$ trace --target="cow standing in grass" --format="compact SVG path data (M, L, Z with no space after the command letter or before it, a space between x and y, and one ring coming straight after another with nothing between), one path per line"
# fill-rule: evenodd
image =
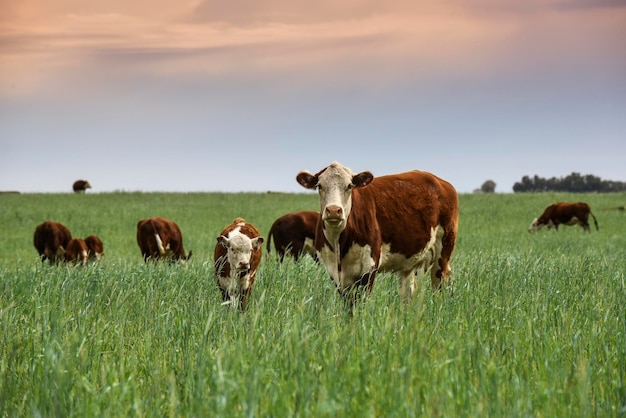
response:
M93 261L93 262L101 260L104 254L103 246L103 242L98 236L94 235L90 235L85 238L85 242L88 248L88 255L89 261Z
M188 260L192 255L191 250L187 256L183 245L183 237L180 229L176 223L168 219L161 217L154 217L139 221L137 225L137 241L141 251L144 261L152 260L165 259L176 261L182 260L183 261Z
M415 270L431 271L431 284L434 289L441 289L446 283L450 270L449 262L455 245L458 219L458 195L451 184L427 172L415 171L375 178L371 172L366 171L356 174L336 161L316 174L305 171L299 173L296 179L304 188L318 190L321 220L317 225L315 248L340 293L352 307L358 296L357 289L365 287L370 293L377 272L391 271L398 273L401 298L406 300L411 298L416 289Z
M65 261L70 262L77 264L85 265L88 260L88 254L89 250L87 244L83 239L79 238L72 238L67 245L65 253Z
M267 252L270 253L272 240L274 240L274 246L281 262L283 261L285 254L291 255L297 262L301 254L308 254L316 258L315 246L314 245L317 223L320 218L319 213L314 211L299 211L286 214L276 219L272 225L268 234L267 245Z
M533 220L528 229L529 232L533 232L545 227L548 229L553 228L557 231L560 224L571 226L572 225L581 225L586 232L590 232L590 228L588 220L590 214L593 218L596 230L599 230L597 221L588 204L583 202L558 202L547 207L541 215Z
M46 221L36 227L34 234L33 241L34 245L43 261L47 260L51 263L56 263L64 260L66 248L72 237L71 233L67 227L58 222Z
M239 307L242 311L246 308L249 296L252 290L262 255L262 245L264 240L255 226L247 222L242 218L237 218L224 229L217 238L217 242L214 252L214 265L217 282L222 294L223 303Z

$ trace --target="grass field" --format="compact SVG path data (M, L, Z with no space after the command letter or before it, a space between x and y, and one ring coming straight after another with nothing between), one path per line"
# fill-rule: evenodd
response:
M238 215L255 224L264 236L275 218L292 210L317 209L317 197L311 194L107 193L79 195L67 194L0 195L0 354L0 416L66 416L367 417L478 417L626 417L626 213L600 209L626 204L626 194L520 194L461 195L459 233L452 265L456 285L454 296L432 293L427 276L420 279L417 297L409 304L400 304L395 277L379 274L372 293L350 317L323 268L308 257L297 264L290 260L281 265L265 253L246 313L223 307L212 269L212 254L218 232ZM98 234L104 241L106 258L99 264L83 267L42 265L31 242L35 226L46 219L65 223L76 237ZM149 216L164 216L178 222L184 235L186 250L195 254L187 265L144 263L135 239L136 221ZM601 228L588 234L579 227L561 227L559 231L526 232L529 224L547 205L563 199L589 202Z

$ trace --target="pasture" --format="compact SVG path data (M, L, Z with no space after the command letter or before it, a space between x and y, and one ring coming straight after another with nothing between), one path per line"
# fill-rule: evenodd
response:
M626 212L600 210L625 204L626 194L517 194L461 195L458 240L452 259L455 294L431 292L429 276L420 277L417 297L409 304L400 304L395 277L379 274L371 295L349 316L324 268L306 256L298 264L289 259L281 264L266 252L245 314L223 306L214 276L212 255L219 231L239 215L256 225L264 237L276 217L295 210L319 210L314 194L122 193L0 195L0 416L271 416L360 417L461 416L554 417L558 416L613 417L626 416ZM104 261L89 267L41 264L31 241L35 226L46 219L64 223L75 236L99 235L104 243ZM194 253L188 264L144 263L135 239L137 220L158 215L174 220L183 232L185 249ZM549 204L559 200L587 201L598 219L600 231L563 226L557 231L526 232L530 222Z

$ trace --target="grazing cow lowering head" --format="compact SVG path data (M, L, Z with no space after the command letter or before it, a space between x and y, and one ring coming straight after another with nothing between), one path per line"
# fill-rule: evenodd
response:
M79 238L74 238L69 241L65 253L65 260L68 262L72 262L78 264L85 265L88 260L88 249L87 245L83 239Z
M160 217L154 217L139 221L137 225L137 241L145 262L149 259L157 260L160 259L167 259L175 261L185 261L192 257L192 251L185 255L182 233L176 223L168 219Z
M256 227L241 218L237 218L225 228L217 238L217 244L214 251L214 265L218 285L221 291L224 303L229 303L234 306L239 306L242 311L246 308L249 295L251 293L262 256L262 245L264 238L260 236Z
M359 295L357 289L363 287L371 291L376 273L380 271L392 271L398 273L401 297L410 300L415 290L415 272L419 269L426 271L431 268L431 284L436 290L444 286L450 270L449 263L455 244L458 219L458 198L454 187L449 183L427 172L415 171L375 178L369 170L355 174L348 168L336 162L314 174L304 170L295 178L303 187L318 190L321 220L317 226L315 246L319 256L341 295L347 298L351 307Z
M268 254L270 253L272 238L274 241L274 246L279 256L280 261L283 261L285 254L290 254L297 262L301 254L308 254L316 258L315 246L314 245L317 223L320 217L318 212L312 211L299 211L286 214L275 220L270 229L268 234L267 247Z
M596 230L599 230L597 221L588 204L583 202L558 202L547 207L541 215L533 220L528 229L529 232L533 232L545 227L548 229L553 228L557 231L560 224L569 225L581 225L586 232L590 232L590 228L588 220L590 214L593 218Z
M89 182L90 181L84 180L76 180L73 184L73 191L76 193L85 193L86 189L87 189L92 187Z
M85 238L85 242L88 248L88 255L89 261L100 261L104 254L103 247L103 243L99 237L95 235L90 235Z
M47 260L51 263L55 263L63 260L66 248L72 237L69 229L62 224L56 222L46 221L36 227L33 240L34 245L43 261Z

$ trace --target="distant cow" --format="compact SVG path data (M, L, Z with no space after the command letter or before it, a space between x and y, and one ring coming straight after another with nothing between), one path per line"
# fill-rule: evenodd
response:
M415 290L415 272L419 269L426 271L431 267L431 284L434 289L443 288L450 271L449 263L455 244L458 219L458 195L451 184L427 172L415 171L375 178L369 170L355 174L348 168L335 162L314 175L307 171L300 172L295 179L304 187L317 190L319 195L321 221L317 226L315 246L318 255L335 284L338 291L352 307L359 294L357 290L364 287L370 292L377 272L392 271L399 275L400 296L404 299L411 299Z
M274 241L274 247L279 255L280 261L283 261L285 254L290 254L297 261L302 253L311 255L312 257L316 258L315 246L314 245L317 223L320 218L319 213L314 211L300 211L286 214L275 220L270 229L267 241L267 252L270 254L272 238Z
M89 261L97 261L101 260L101 259L104 254L103 247L103 243L99 237L95 235L90 235L84 239L85 242L88 248L88 255Z
M528 229L530 233L538 230L545 226L549 229L553 228L557 231L560 224L569 225L581 225L586 232L590 232L590 228L588 220L590 214L593 218L596 230L599 230L597 221L588 204L583 202L558 202L547 207L539 217L534 219Z
M72 238L67 245L65 253L65 261L84 265L87 263L89 255L88 254L89 251L86 243L83 239L79 238Z
M73 184L73 189L75 193L85 193L86 189L90 188L92 187L89 182L90 181L82 180L76 180Z
M66 248L72 237L69 229L62 224L56 222L46 221L36 227L33 241L34 245L43 261L47 260L51 263L63 261Z
M137 241L145 262L149 259L157 260L158 259L183 260L188 260L192 255L191 250L187 256L184 249L182 233L176 223L165 218L159 217L154 217L139 221L137 225Z
M262 245L264 241L256 227L241 218L237 218L218 235L214 253L214 266L218 284L225 304L229 303L234 306L238 306L242 311L246 308L248 298L252 290L262 255Z

